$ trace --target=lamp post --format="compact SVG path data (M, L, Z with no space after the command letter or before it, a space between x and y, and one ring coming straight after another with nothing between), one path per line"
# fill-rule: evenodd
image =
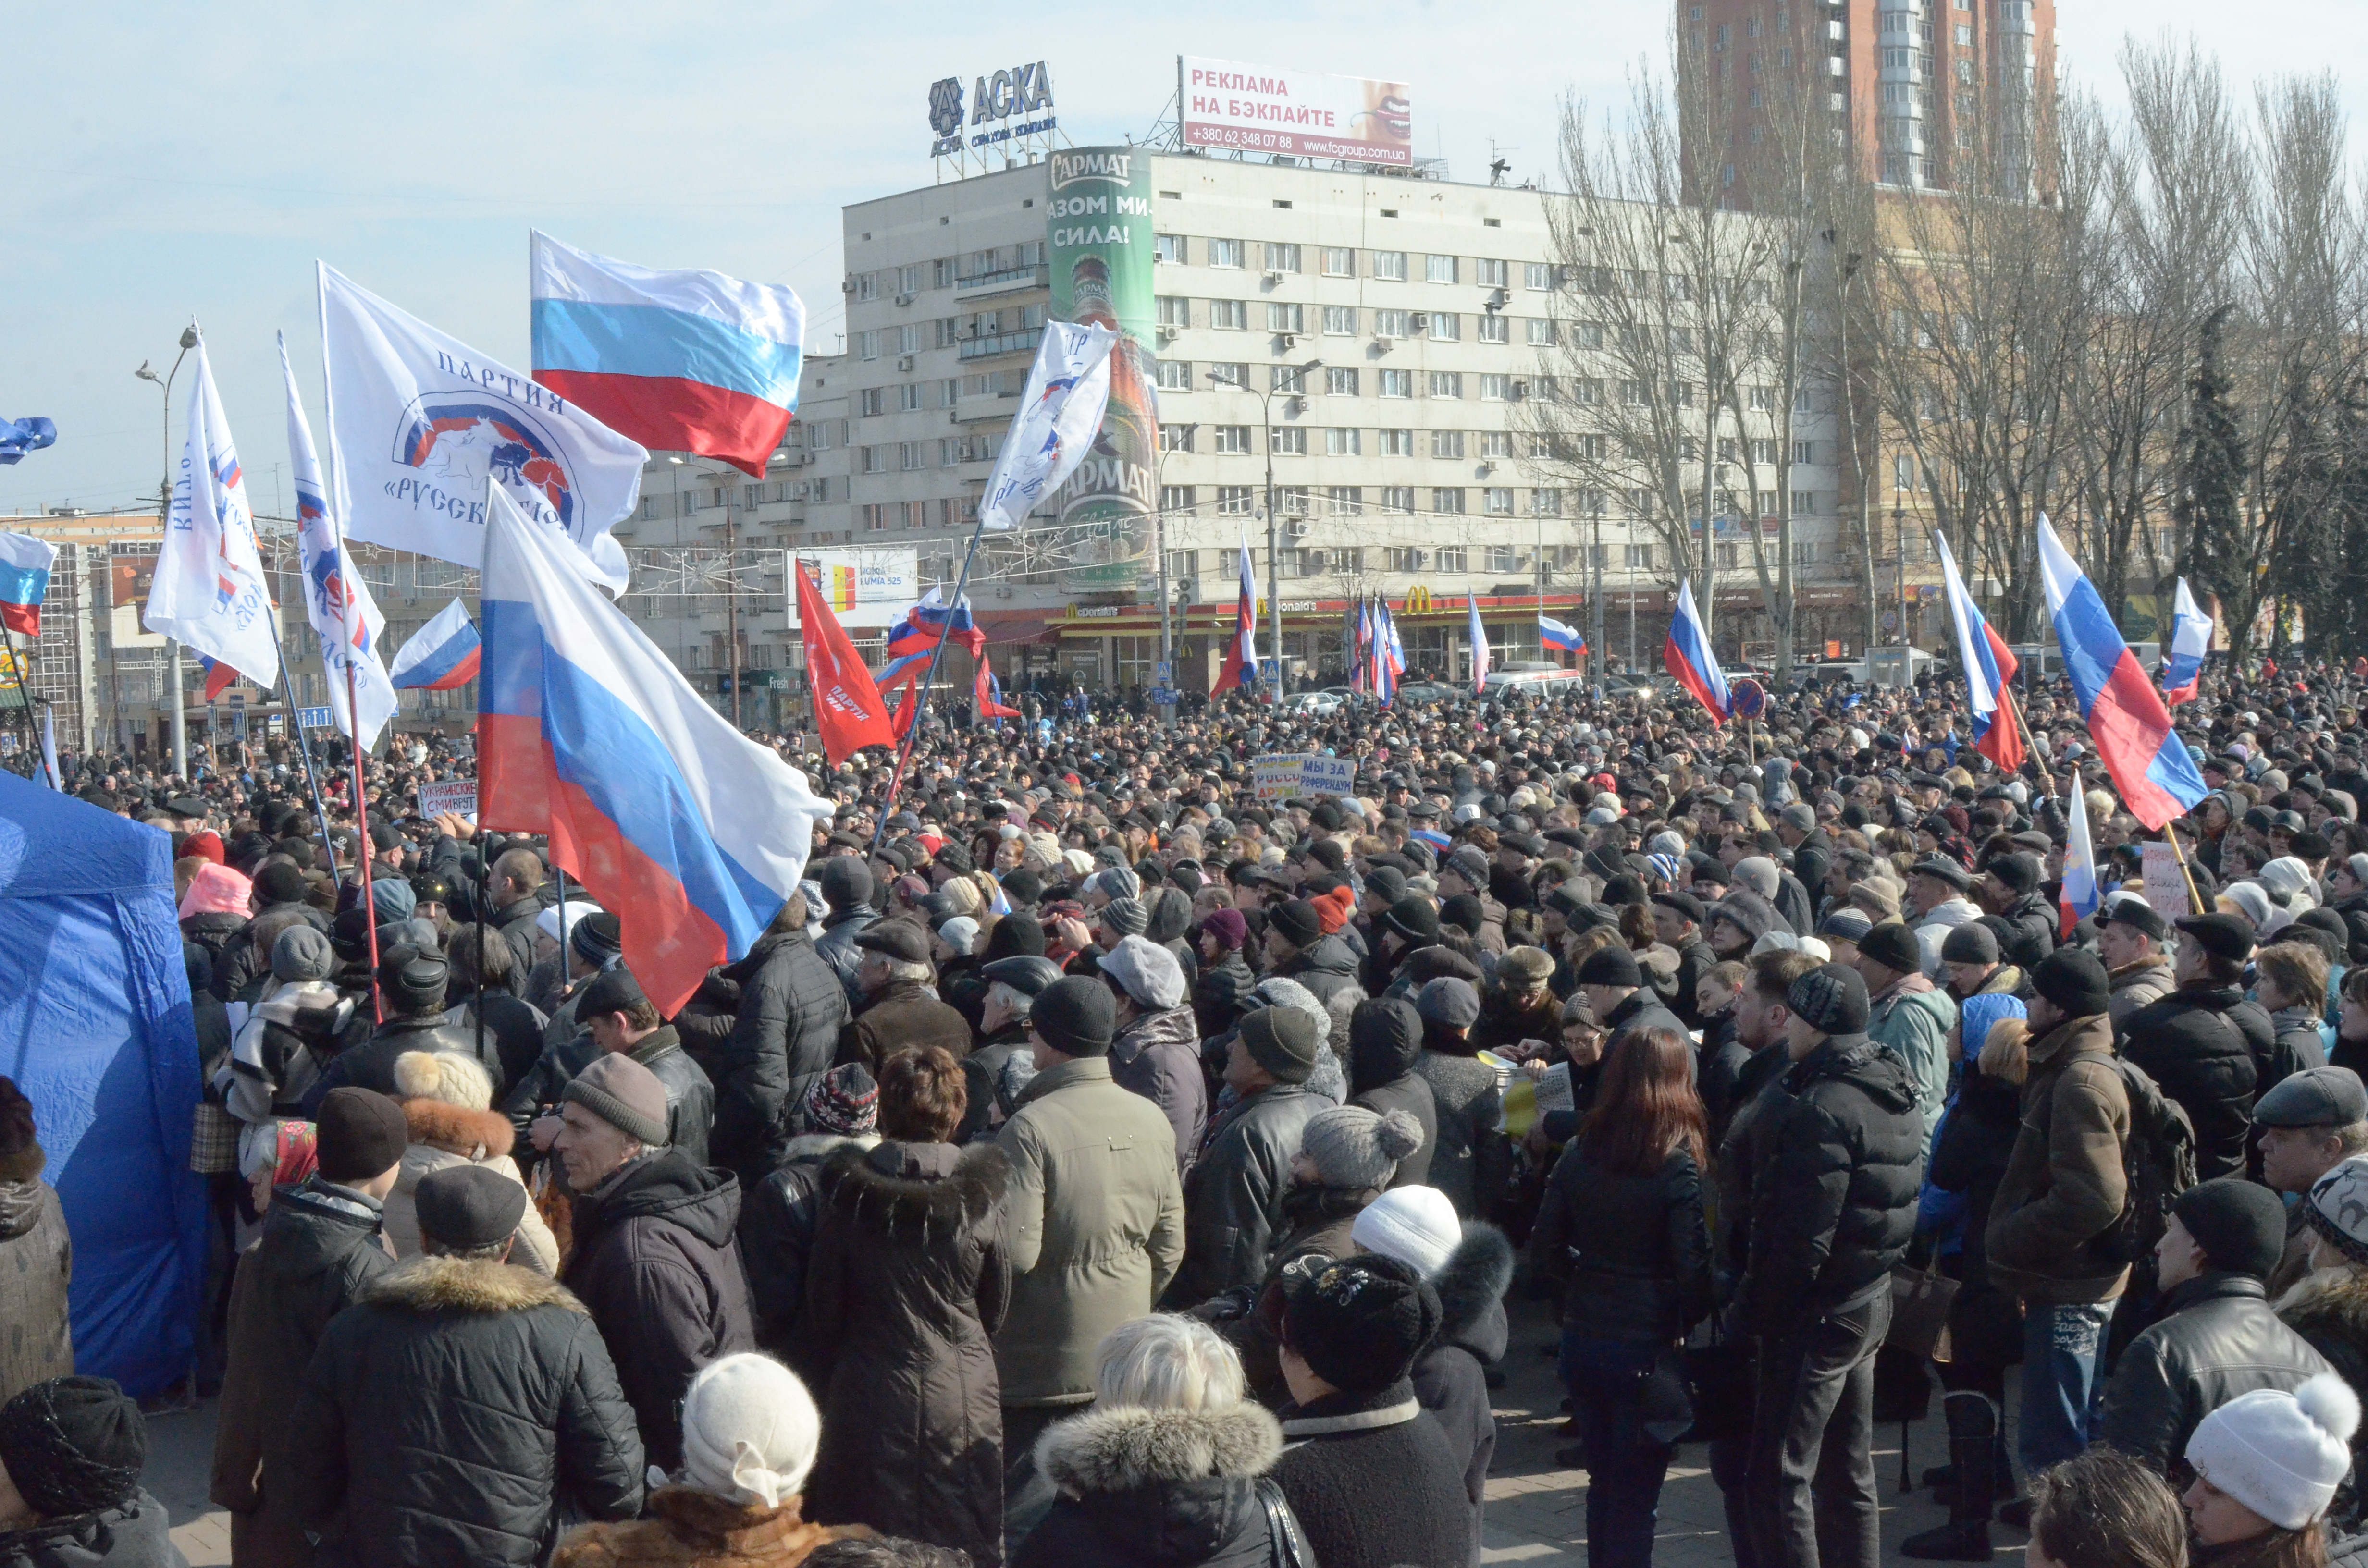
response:
M1282 696L1283 662L1282 622L1279 587L1280 526L1274 505L1270 403L1280 387L1274 386L1256 394L1261 402L1260 437L1265 447L1264 509L1267 526L1269 554L1268 593L1270 625L1270 650L1274 700L1279 703ZM1301 383L1291 391L1291 395L1304 396L1304 377L1325 367L1320 358L1297 367ZM1207 378L1216 385L1247 392L1249 389L1211 371Z
M162 424L165 474L160 486L160 528L168 528L173 485L171 475L170 387L187 353L197 346L199 338L194 324L185 328L178 340L179 351L168 374L159 379L146 361L134 372L136 377L158 385L163 397ZM181 646L176 639L167 639L168 674L171 705L171 736L174 773L186 778L188 771L185 706ZM110 684L118 680L110 643Z

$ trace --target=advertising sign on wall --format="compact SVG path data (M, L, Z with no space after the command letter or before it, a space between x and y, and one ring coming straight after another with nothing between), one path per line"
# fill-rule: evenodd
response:
M1406 83L1314 74L1188 56L1178 58L1184 141L1187 145L1405 166L1414 163L1410 92Z
M925 591L917 579L917 548L906 547L806 550L791 551L794 559L814 566L819 587L833 612L847 628L883 628L899 619ZM788 625L799 626L795 594L787 597Z
M1053 319L1107 326L1121 335L1113 352L1110 390L1101 437L1063 489L1060 504L1064 524L1098 524L1107 529L1101 564L1089 563L1069 574L1072 588L1133 587L1154 509L1158 438L1156 408L1154 187L1149 155L1138 148L1109 147L1055 151L1049 161L1048 254Z

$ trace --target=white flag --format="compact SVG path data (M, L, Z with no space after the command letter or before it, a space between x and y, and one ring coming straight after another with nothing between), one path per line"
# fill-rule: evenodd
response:
M275 615L261 564L241 468L200 338L194 350L195 372L184 452L143 621L146 631L176 639L195 651L232 668L268 690L279 685L279 661Z
M287 393L287 417L308 619L319 641L328 696L339 729L370 748L399 706L379 648L385 622L364 581L352 567L329 509L314 446L288 358L283 334L279 341ZM359 732L347 707L348 672L361 719Z
M483 562L487 481L500 484L529 520L563 531L586 558L586 575L620 594L629 582L626 556L608 530L635 508L646 451L527 375L495 362L362 289L323 263L318 276L327 370L334 505L344 536L474 567Z
M1087 456L1100 429L1110 391L1110 357L1117 335L1103 326L1054 322L1045 324L1042 343L1015 417L980 503L981 526L989 531L1016 528L1043 497L1056 490Z
M49 784L54 790L62 790L62 778L57 750L53 720L54 709L45 702L41 710L41 726L40 747Z

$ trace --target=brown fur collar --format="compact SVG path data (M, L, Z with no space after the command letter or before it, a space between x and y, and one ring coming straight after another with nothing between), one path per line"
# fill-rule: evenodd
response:
M515 1141L515 1130L507 1119L497 1112L474 1110L421 1097L406 1101L404 1108L411 1142L424 1143L474 1161L508 1155Z
M367 1288L362 1301L421 1314L448 1312L489 1313L521 1311L553 1305L588 1315L587 1310L573 1293L551 1279L517 1266L423 1254L406 1261Z
M626 1568L752 1563L776 1565L800 1563L823 1545L839 1539L872 1537L876 1532L861 1525L822 1527L803 1520L799 1497L773 1509L740 1505L688 1487L666 1485L652 1492L647 1502L653 1517L635 1522L582 1527L563 1542L553 1559L554 1568Z
M16 1153L0 1156L0 1183L29 1182L40 1176L46 1165L46 1154L38 1143L31 1143Z
M2322 1333L2368 1347L2368 1271L2347 1265L2313 1271L2295 1283L2274 1305L2277 1317L2289 1327L2302 1334Z
M926 1237L929 1231L981 1223L1001 1199L1011 1170L1007 1157L990 1144L965 1150L950 1175L937 1179L893 1176L872 1162L870 1151L849 1145L838 1148L825 1159L823 1184L827 1199L837 1212L864 1227L891 1236L917 1226Z

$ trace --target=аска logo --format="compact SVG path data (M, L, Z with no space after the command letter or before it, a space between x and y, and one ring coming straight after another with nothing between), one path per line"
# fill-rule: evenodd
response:
M939 80L932 85L929 91L929 126L939 138L952 136L962 129L963 120L962 90L958 77Z

